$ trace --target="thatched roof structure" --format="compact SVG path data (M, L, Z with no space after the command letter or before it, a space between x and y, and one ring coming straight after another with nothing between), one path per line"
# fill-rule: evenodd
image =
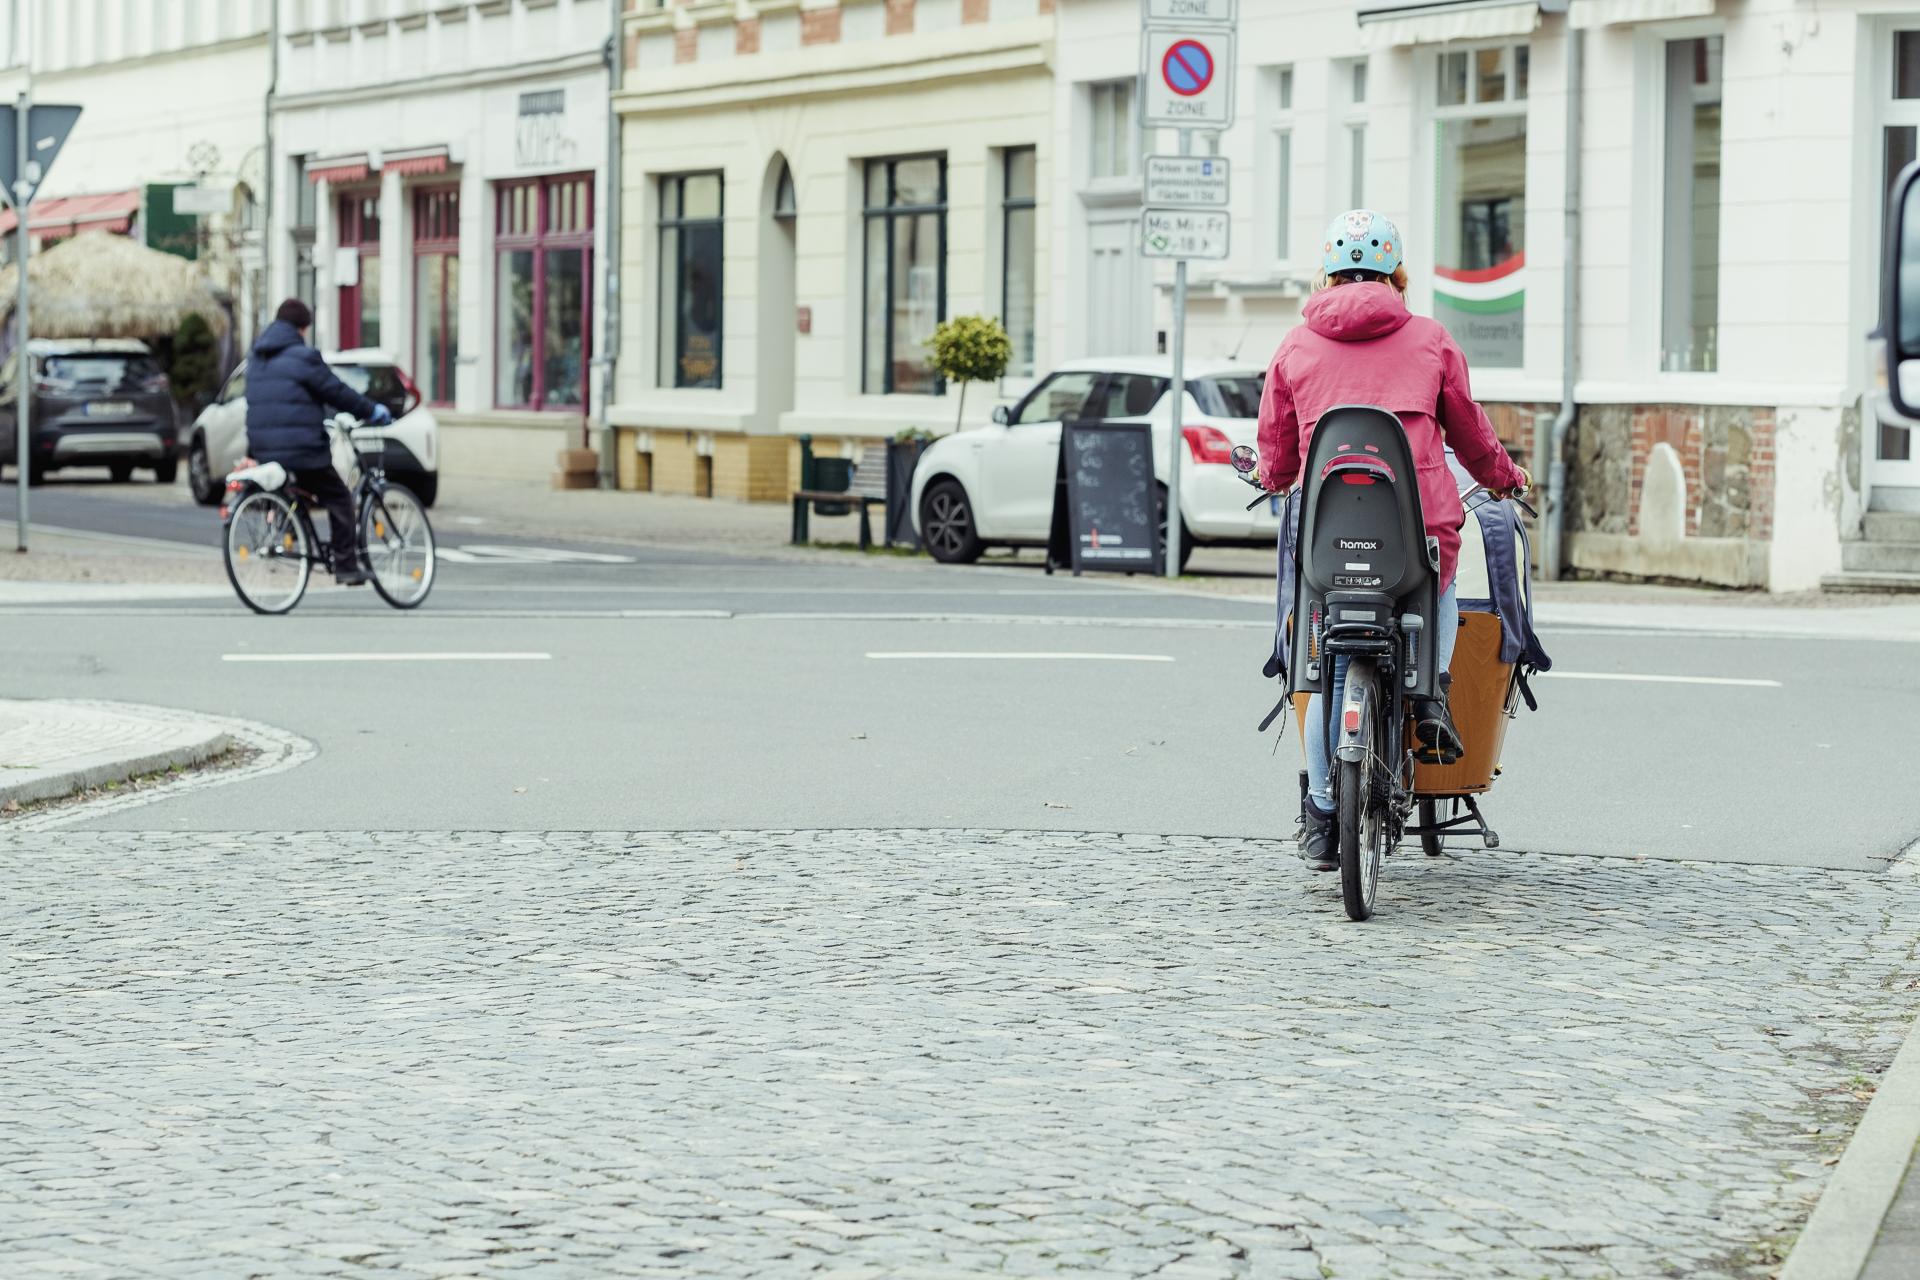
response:
M178 256L151 249L126 236L97 231L78 234L31 256L29 263L31 330L35 338L117 337L147 339L172 334L185 316L198 311L217 335L224 334L228 324L226 311L197 265ZM0 269L0 315L10 327L17 284L17 266Z

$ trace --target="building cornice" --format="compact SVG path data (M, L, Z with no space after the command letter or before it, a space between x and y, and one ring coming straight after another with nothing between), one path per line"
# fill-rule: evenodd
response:
M88 76L130 68L148 67L173 61L242 50L253 47L266 48L269 34L263 30L256 33L215 42L157 51L135 57L49 69L35 68L33 74L36 81L52 82L63 78Z
M711 63L697 62L629 74L630 88L615 97L616 108L624 115L659 114L814 95L864 92L937 81L1050 69L1053 58L1053 22L1048 16L1011 22L971 24L946 31L841 44L816 45L776 54L746 54Z
M541 77L604 70L602 50L596 49L539 61L492 67L319 91L284 93L276 98L275 111L283 112L316 106L420 96L466 88L477 88Z

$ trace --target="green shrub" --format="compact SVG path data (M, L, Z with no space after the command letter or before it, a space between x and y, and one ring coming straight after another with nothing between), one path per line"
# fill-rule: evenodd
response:
M211 328L199 313L189 313L181 322L173 338L171 363L167 371L173 397L180 405L196 405L212 393L219 381L218 344Z
M1003 376L1012 356L1010 337L996 317L970 315L957 317L939 325L925 342L935 371L944 379L961 387L955 427L963 423L966 386L972 381L993 381Z

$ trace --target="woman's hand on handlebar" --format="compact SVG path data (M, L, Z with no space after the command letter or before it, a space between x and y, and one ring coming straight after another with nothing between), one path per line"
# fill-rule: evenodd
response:
M1495 499L1503 500L1521 498L1533 488L1533 479L1529 471L1523 466L1517 466L1522 481L1517 485L1502 489L1494 489L1489 491Z

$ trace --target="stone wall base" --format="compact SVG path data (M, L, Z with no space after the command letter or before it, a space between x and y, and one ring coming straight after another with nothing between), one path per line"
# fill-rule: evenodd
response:
M616 471L618 488L745 502L784 503L799 486L800 453L797 440L793 437L664 429L619 428L616 437ZM843 446L841 441L816 439L815 452L832 456Z
M1737 588L1764 588L1768 586L1768 544L1737 538L1712 538L1692 537L1667 545L1652 544L1634 535L1582 532L1569 534L1566 540L1569 567L1577 573L1645 580L1686 582Z
M548 483L555 470L555 457L561 450L582 447L581 420L577 417L515 413L501 414L458 414L444 410L435 410L439 426L440 470L443 475ZM597 449L597 431L590 433L586 447Z

